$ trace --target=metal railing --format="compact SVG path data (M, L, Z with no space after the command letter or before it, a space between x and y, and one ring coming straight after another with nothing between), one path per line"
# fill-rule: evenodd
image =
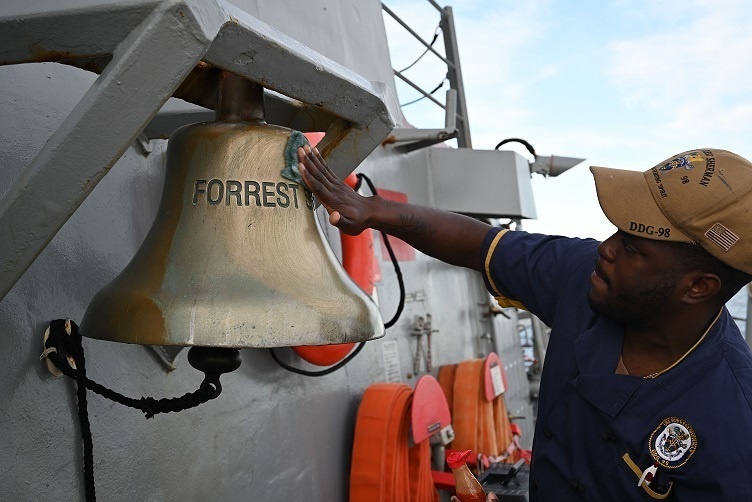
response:
M457 138L458 146L464 148L471 148L472 146L460 61L452 8L439 6L434 0L426 0L440 13L440 22L439 26L443 34L445 55L440 54L433 48L432 43L428 43L386 5L382 2L382 9L398 23L430 52L446 64L447 68L447 77L451 89L456 90L457 99L456 114L456 123L458 131ZM446 110L446 106L434 98L431 94L409 79L400 71L393 69L394 75L421 94L424 98L428 99L441 108Z

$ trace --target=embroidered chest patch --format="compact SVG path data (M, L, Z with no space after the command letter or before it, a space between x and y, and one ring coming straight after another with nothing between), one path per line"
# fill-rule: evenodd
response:
M649 437L649 451L656 462L660 465L666 468L672 469L680 467L684 465L694 453L697 447L697 439L694 431L690 425L683 419L676 417L668 417L663 420Z

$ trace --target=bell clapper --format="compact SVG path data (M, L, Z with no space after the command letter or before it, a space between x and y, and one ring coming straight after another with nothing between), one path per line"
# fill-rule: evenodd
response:
M201 385L202 390L211 385L215 390L212 399L218 397L222 389L219 379L221 374L231 372L237 369L240 365L242 361L239 350L234 348L210 347L205 347L193 346L188 353L189 364L200 371L204 372L205 377Z

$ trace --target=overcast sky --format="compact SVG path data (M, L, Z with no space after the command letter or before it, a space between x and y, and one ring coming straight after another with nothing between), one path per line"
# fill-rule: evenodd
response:
M603 239L615 230L600 212L588 166L597 165L642 171L681 151L703 147L728 149L752 160L752 2L741 0L615 0L611 1L527 0L458 0L449 4L453 7L474 149L492 149L503 138L519 137L529 141L540 155L558 155L586 158L586 162L553 179L534 175L533 187L539 219L524 222L526 230ZM383 0L427 41L431 40L440 18L428 0ZM385 16L394 69L406 67L424 50L404 30ZM443 79L447 68L428 55L405 74L429 91ZM409 121L417 127L443 128L443 111L425 100L402 109ZM398 84L399 102L404 103L419 96L414 90ZM440 35L436 45L443 54L443 40ZM529 156L523 147L510 147L515 150ZM443 100L445 86L437 95Z

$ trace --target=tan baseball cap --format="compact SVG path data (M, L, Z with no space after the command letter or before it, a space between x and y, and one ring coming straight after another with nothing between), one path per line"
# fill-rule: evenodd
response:
M696 242L712 255L733 268L752 275L752 163L733 153L724 150L705 148L683 152L670 158L644 172L605 168L593 166L591 170L594 176L599 202L607 218L618 228L627 233L649 239L682 242Z

